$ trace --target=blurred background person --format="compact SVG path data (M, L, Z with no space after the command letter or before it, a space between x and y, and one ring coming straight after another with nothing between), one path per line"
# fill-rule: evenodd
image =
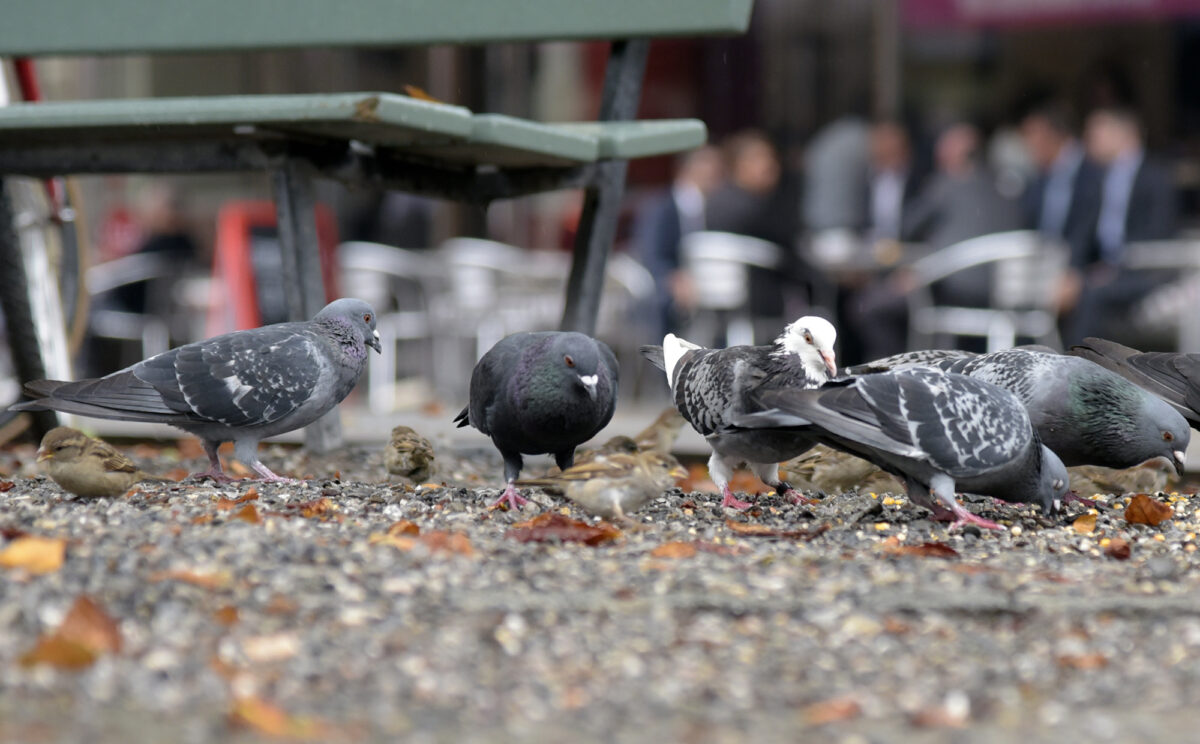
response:
M804 161L803 219L805 227L812 233L837 229L849 229L858 230L865 226L869 217L868 206L863 200L867 190L868 157L870 129L864 118L856 114L846 114L832 121L817 131L808 143Z
M1146 153L1139 120L1131 110L1112 106L1096 110L1088 118L1085 137L1088 153L1104 167L1096 226L1088 250L1074 262L1079 268L1070 274L1061 293L1063 310L1071 312L1067 343L1076 342L1086 336L1121 337L1125 320L1132 306L1156 287L1171 280L1170 272L1121 270L1127 243L1167 239L1174 237L1177 227L1178 198L1168 167Z
M875 240L900 240L904 214L918 193L922 182L922 175L917 167L908 131L900 122L892 120L879 120L871 127L869 139L868 186L868 236Z
M684 235L707 228L706 210L709 197L722 184L724 177L724 161L720 150L713 146L705 146L685 154L678 162L676 176L670 188L652 197L638 213L634 226L632 248L633 255L648 269L655 281L656 292L647 322L649 338L660 341L667 332L679 332L686 317L695 308L695 284L681 264L680 244Z

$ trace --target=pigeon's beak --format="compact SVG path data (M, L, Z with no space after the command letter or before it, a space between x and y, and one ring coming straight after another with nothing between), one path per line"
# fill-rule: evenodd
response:
M372 333L372 338L368 339L367 343L378 353L381 353L382 349L379 332L375 329Z
M1182 477L1185 473L1186 463L1186 453L1182 450L1175 450L1173 453L1173 464L1178 475Z
M830 377L836 377L837 373L837 367L834 354L832 351L821 351L821 356L829 373Z
M599 375L594 374L590 375L580 375L578 379L591 398L595 399L597 394L598 376Z
M53 454L51 451L39 448L36 454L37 454L36 461L40 463L46 460L53 459Z

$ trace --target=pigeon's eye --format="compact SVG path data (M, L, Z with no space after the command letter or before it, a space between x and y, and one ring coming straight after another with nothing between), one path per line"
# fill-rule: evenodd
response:
M363 315L363 318L364 322L369 324L371 322L372 318L371 314L368 313Z
M575 361L571 355L564 356L564 361L567 366L572 368L575 367Z
M811 345L813 342L813 337L809 331L804 331L803 336L805 342Z
M1169 431L1164 431L1162 435L1163 440L1169 442L1173 441L1174 435Z

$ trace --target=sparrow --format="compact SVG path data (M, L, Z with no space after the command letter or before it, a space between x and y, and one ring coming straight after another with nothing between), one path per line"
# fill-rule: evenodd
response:
M1134 467L1125 469L1116 469L1087 465L1068 468L1071 490L1081 495L1109 494L1122 495L1126 493L1156 493L1165 490L1170 482L1178 482L1178 477L1171 466L1160 457Z
M590 462L573 465L557 475L520 481L521 486L538 486L552 493L560 493L592 515L629 522L625 514L634 512L675 485L678 480L687 477L687 472L672 455L655 452L622 453L599 456Z
M594 449L588 448L581 448L576 451L574 464L578 465L591 462L617 454L633 454L639 451L638 443L632 438L624 435L615 435Z
M397 426L392 430L390 440L384 451L384 460L387 471L390 475L401 477L413 483L426 482L432 475L434 463L434 452L431 443L408 426Z
M831 494L841 493L854 489L877 493L902 492L902 484L898 479L864 459L818 443L806 452L779 465L780 476L800 490L806 491L815 490Z
M90 437L78 430L68 427L56 427L45 434L37 451L37 461L41 470L65 490L84 498L114 498L124 495L134 484L144 481L170 482L141 471L130 459L107 443Z
M654 451L662 453L669 453L674 445L686 420L673 405L665 408L655 420L643 430L633 437L638 449L644 451Z

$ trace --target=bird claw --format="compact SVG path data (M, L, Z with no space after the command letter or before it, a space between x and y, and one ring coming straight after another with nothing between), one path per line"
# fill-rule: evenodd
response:
M744 510L749 508L754 504L740 500L735 497L727 485L723 490L723 498L721 504L721 508L731 508L739 510Z
M1062 499L1062 503L1065 504L1074 502L1082 505L1087 508L1097 508L1098 503L1094 500L1080 496L1074 491L1069 491Z
M795 490L789 488L781 494L790 500L793 505L814 505L819 503L818 500L810 498Z
M956 503L954 509L949 509L938 504L928 507L934 521L951 522L947 529L953 530L971 524L983 529L1000 530L1005 529L996 522L977 516Z
M530 501L521 496L514 485L509 484L503 493L496 501L489 505L489 509L497 509L506 506L511 509L519 510Z
M208 470L189 475L185 480L199 480L210 479L219 484L225 484L234 482L237 480L221 471L213 470Z

